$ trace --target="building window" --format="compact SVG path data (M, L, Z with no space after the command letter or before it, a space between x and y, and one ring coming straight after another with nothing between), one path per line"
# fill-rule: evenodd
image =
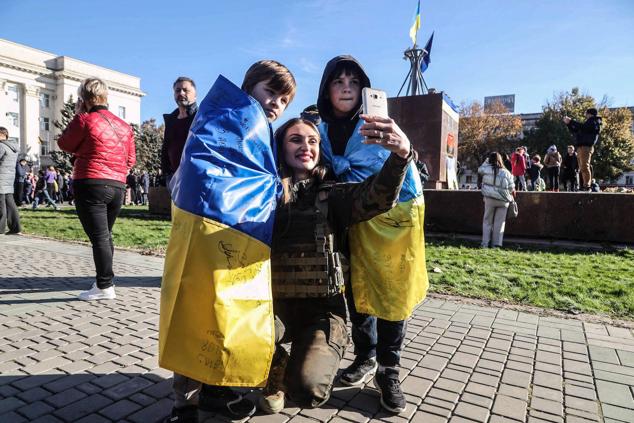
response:
M47 134L43 137L39 137L40 149L40 155L48 155L50 151L50 141L49 143L50 138L48 134Z
M50 95L48 94L43 93L41 94L40 95L40 107L43 108L49 108L50 106Z
M468 175L467 177L466 175L466 181L464 181L468 184L474 183L473 182L473 177L472 175Z
M628 185L634 185L634 176L626 176L626 179L625 184Z
M19 102L18 87L17 85L13 84L9 84L7 87L8 92L7 92L9 99L14 101L15 102Z
M19 127L19 114L14 112L8 112L6 115L8 118L9 123L15 127Z
M40 130L43 131L49 131L50 128L49 123L49 118L43 117L41 117L40 120Z
M119 106L118 109L118 117L122 118L120 119L125 119L126 117L126 108L123 106Z

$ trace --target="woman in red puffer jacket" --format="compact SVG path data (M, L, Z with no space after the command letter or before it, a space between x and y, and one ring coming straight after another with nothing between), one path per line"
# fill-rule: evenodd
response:
M134 139L132 127L107 110L107 86L101 79L89 78L82 82L78 90L78 101L75 108L76 114L58 141L59 148L74 155L73 185L76 209L81 223L92 244L94 261L96 266L96 282L90 290L82 292L78 297L83 300L113 299L116 297L113 282L114 275L112 267L114 247L112 239L112 228L122 206L125 188L126 175L136 160Z

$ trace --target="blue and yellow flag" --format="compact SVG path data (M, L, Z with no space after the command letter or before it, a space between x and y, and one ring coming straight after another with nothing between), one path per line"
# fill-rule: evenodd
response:
M412 25L409 31L409 35L412 40L412 41L415 46L417 39L417 33L420 28L421 24L420 11L420 0L418 0L417 5L416 13L415 14Z
M179 167L171 182L173 224L167 249L161 293L159 340L159 365L206 384L225 386L262 386L266 381L274 347L274 326L270 280L270 249L276 199L279 191L271 128L259 103L221 75L203 101L192 124Z
M417 304L425 298L428 287L428 278L426 268L423 224L424 220L424 205L423 189L417 169L412 161L409 166L399 197L399 204L388 212L375 217L370 220L353 225L349 230L351 271L351 282L355 304L358 312L372 315L390 321L398 321L407 319ZM326 163L331 166L339 181L346 182L360 182L379 171L391 152L375 144L364 144L359 129L364 122L360 119L348 143L343 156L334 155L328 135L328 124L322 123L319 127L322 143L322 153Z

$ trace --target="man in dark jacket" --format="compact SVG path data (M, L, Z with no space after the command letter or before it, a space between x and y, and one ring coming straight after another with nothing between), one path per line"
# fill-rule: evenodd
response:
M196 87L194 81L187 77L179 77L173 84L174 99L178 107L172 113L163 115L165 124L164 139L161 154L161 167L162 171L165 176L168 187L172 176L177 170L188 134L191 125L198 109L196 101Z
M26 159L22 158L16 164L16 172L15 181L14 198L17 206L21 206L24 202L25 194L25 182L28 169L29 171Z
M596 108L590 108L586 110L586 121L582 124L574 120L567 116L563 118L564 123L568 126L569 130L575 135L576 139L577 154L579 169L582 179L581 183L582 187L585 191L589 191L592 178L591 163L591 158L594 151L594 145L598 143L600 129L602 122L601 117L598 116L598 112Z
M562 173L561 180L564 190L574 192L578 191L579 186L578 173L579 166L578 165L578 158L573 145L569 145L567 148L567 154L564 155L562 160L561 169Z

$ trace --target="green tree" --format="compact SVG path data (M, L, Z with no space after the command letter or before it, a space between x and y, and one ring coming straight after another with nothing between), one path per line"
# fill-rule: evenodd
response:
M156 119L152 118L143 122L140 126L136 125L132 125L134 131L135 139L137 163L135 167L143 171L153 172L160 168L161 161L160 157L163 140L163 125L156 127Z
M592 159L594 174L596 179L600 179L615 180L624 172L634 169L631 163L634 158L634 137L631 131L633 115L631 111L627 108L612 109L604 108L600 110L600 115L603 119L603 126L600 134L598 147Z
M485 109L479 102L475 101L469 104L462 104L460 108L459 139L459 159L462 164L473 170L477 169L488 153L493 151L508 152L512 151L515 146L512 142L518 139L522 129L521 119L508 113L506 108L501 103L495 103Z
M75 103L72 94L64 104L64 105L61 111L61 116L59 120L58 119L54 120L53 125L60 130L60 134L55 137L56 142L73 118L75 114ZM72 166L71 162L72 154L59 150L52 150L50 155L56 169L65 171L69 173L72 172Z
M566 146L576 143L574 137L563 122L563 117L568 116L580 122L585 122L585 111L589 108L597 108L603 120L602 128L592 161L595 179L616 179L625 171L631 169L630 161L634 156L634 142L631 131L632 115L627 108L610 110L607 106L607 99L603 98L599 103L591 96L580 92L578 88L574 88L569 92L562 92L556 95L543 108L543 114L536 124L536 128L530 132L525 134L524 142L528 147L530 153L544 154L550 145L555 145L563 154Z

